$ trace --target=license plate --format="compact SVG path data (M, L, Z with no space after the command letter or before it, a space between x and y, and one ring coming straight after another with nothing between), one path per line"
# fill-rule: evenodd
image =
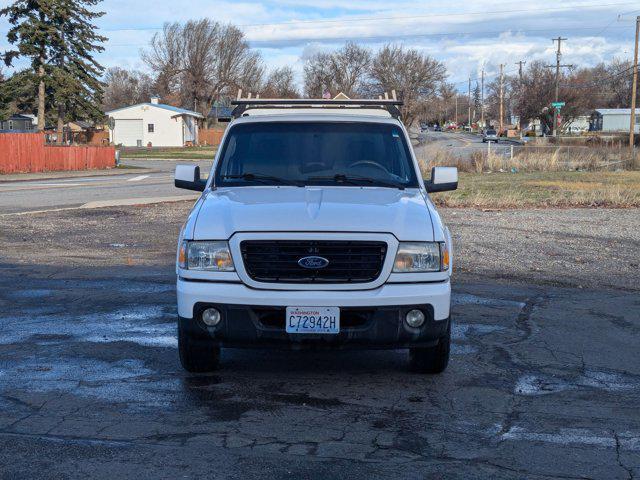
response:
M340 309L337 307L286 307L286 332L297 334L335 334L339 333L340 327Z

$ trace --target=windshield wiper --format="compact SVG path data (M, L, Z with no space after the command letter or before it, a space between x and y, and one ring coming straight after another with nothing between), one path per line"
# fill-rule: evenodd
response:
M265 183L273 182L286 185L297 186L303 186L298 182L278 177L256 173L252 173L248 172L249 173L226 175L222 175L221 178L226 179L241 179L251 181L257 181Z
M330 176L325 176L309 177L307 181L313 181L332 180L338 183L346 183L354 185L361 185L361 183L365 183L376 186L379 186L404 190L405 186L401 184L386 181L370 177L350 176L340 173Z

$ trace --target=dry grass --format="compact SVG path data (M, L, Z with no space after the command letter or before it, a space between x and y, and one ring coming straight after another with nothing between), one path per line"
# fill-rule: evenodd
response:
M615 172L573 172L477 173L461 173L458 191L432 194L432 198L438 205L452 207L499 208L549 207L613 207L617 208L640 207L640 171Z
M490 153L486 150L457 148L458 149L446 149L436 146L430 147L426 146L420 152L423 173L427 173L432 166L456 166L462 172L526 172L591 171L614 170L624 169L632 166L632 159L626 150L605 148L575 147L556 147L514 146L512 159L510 149L501 148L497 153L495 148Z

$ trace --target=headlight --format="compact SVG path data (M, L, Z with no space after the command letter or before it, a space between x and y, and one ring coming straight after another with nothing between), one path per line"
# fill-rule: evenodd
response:
M234 265L227 241L184 241L180 249L178 262L180 268L192 270L221 271L234 271Z
M398 273L431 272L443 271L448 269L449 259L449 254L445 243L441 242L401 242L399 245L394 265L393 272Z

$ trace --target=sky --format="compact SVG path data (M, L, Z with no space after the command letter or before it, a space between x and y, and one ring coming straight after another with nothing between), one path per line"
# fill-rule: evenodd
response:
M399 0L273 0L269 1L165 0L103 0L98 7L107 14L97 21L101 33L109 39L98 59L106 67L116 66L146 70L139 53L165 22L182 21L206 17L219 22L234 24L243 30L252 48L260 51L268 67L291 66L296 73L298 83L302 84L302 71L305 59L314 52L335 50L349 40L355 41L375 51L386 43L394 43L417 49L443 62L447 68L450 81L462 92L467 92L468 77L477 78L484 67L488 82L498 75L499 64L505 64L505 73L515 73L518 67L514 62L540 60L554 64L556 47L550 38L561 36L568 39L562 43L563 63L588 66L615 58L632 59L635 17L640 14L640 1L592 0L553 2L521 2L492 0L459 2ZM6 33L10 25L3 16L0 20L0 51L7 49ZM10 4L10 0L0 0L0 8ZM16 68L27 65L23 62L15 64Z

